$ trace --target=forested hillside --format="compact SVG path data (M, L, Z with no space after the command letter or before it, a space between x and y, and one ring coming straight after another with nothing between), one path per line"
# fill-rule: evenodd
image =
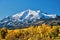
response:
M0 40L60 40L60 26L51 26L44 24L36 26L30 26L29 28L17 29L11 30L4 27L0 29Z

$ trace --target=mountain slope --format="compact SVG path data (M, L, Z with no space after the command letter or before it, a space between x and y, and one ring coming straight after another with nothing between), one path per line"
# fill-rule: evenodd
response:
M55 19L60 20L59 17L60 19L60 16L58 16L55 14L47 14L42 12L38 10L39 11L29 10L31 9L27 10L26 10L16 14L11 16L9 16L5 18L0 21L0 27L5 26L8 28L13 27L21 28L26 27L28 27L30 25L35 25L45 23L49 24L47 23L51 22L48 20L52 20L50 21L55 20L55 21L57 20Z

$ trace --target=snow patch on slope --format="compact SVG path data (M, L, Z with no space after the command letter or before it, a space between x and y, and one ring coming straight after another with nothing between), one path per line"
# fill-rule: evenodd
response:
M56 18L56 14L49 14L41 13L45 16L47 16L52 18Z
M20 13L18 13L12 16L13 17L18 19L19 18L27 11L29 10L27 10Z

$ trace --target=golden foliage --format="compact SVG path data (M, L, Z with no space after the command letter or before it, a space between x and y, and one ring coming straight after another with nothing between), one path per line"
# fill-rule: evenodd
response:
M60 26L51 26L44 24L43 23L41 27L40 25L38 26L30 26L29 28L19 29L12 30L6 29L4 26L1 30L0 28L0 40L4 40L2 39L7 40L41 40L39 39L44 40L53 40L51 39L55 40L57 36L58 37L60 38Z

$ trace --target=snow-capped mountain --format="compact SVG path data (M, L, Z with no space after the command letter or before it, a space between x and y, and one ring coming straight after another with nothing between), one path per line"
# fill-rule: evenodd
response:
M26 19L27 20L29 20L40 19L39 12L37 11L38 12L28 9L30 10L26 10L17 14L12 16L12 18L17 20L22 21Z
M47 14L42 12L38 10L39 11L29 10L31 9L27 10L26 10L16 14L11 16L9 16L0 21L0 25L1 27L4 26L10 27L13 26L20 26L18 27L22 26L26 26L31 24L38 20L42 19L40 18L45 19L56 18L58 16L55 14Z

